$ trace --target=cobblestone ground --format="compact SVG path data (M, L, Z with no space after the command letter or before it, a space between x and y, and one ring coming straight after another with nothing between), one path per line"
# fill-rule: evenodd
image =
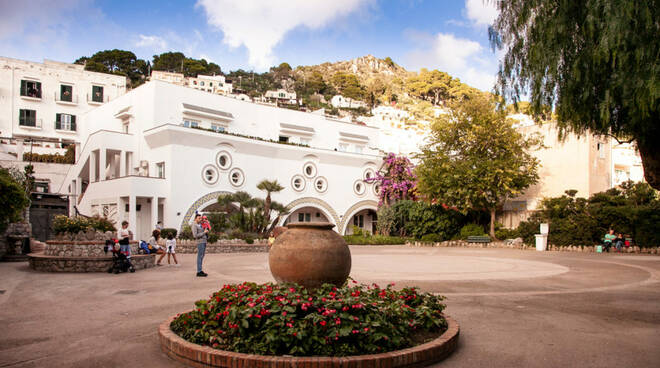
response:
M353 261L352 277L361 282L396 282L397 286L416 285L425 290L447 296L447 311L461 324L461 342L458 350L439 367L660 367L660 257L639 255L562 253L497 249L388 247L352 247ZM25 263L0 263L0 367L181 367L159 351L156 328L168 316L191 309L194 301L206 297L226 283L249 281L260 282L273 281L268 271L267 254L209 254L204 261L208 278L195 278L195 255L180 255L181 267L159 267L130 274L50 274L30 271Z

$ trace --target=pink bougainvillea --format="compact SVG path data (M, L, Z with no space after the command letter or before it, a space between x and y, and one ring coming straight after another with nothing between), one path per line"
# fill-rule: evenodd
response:
M417 180L415 173L413 172L414 166L406 156L398 156L393 153L389 153L383 160L383 164L380 170L372 178L365 180L370 183L375 183L380 186L379 195L379 205L386 204L405 199L416 200L416 196L415 192Z

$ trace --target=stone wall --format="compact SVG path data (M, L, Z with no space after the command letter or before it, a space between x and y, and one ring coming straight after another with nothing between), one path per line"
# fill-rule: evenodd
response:
M267 239L256 239L253 244L247 244L243 239L221 239L214 243L208 243L206 247L206 253L255 253L268 252ZM197 240L177 239L176 253L186 254L197 253ZM166 246L164 241L158 241L162 246Z
M28 222L19 222L17 223L10 223L4 233L0 235L0 258L6 254L9 246L14 246L13 244L9 245L9 240L7 237L10 235L18 235L30 237L31 233L31 224Z
M423 242L421 241L407 242L406 245L412 247L457 247L480 248L504 248L528 250L536 250L535 246L524 244L521 238L502 241L496 241L488 243L469 243L464 240L453 240L441 242ZM572 252L596 252L596 246L562 246L548 245L547 251ZM641 248L637 246L632 246L627 248L622 248L622 253L653 254L660 255L660 247L651 247ZM611 252L615 251L612 247Z
M36 271L47 272L75 272L79 273L92 272L107 272L112 265L112 257L66 257L50 256L32 253L29 257L30 268ZM148 268L155 267L156 254L140 254L131 256L131 262L136 270L142 270Z
M56 240L54 241L47 241L44 251L44 255L48 256L71 257L108 257L109 254L106 254L103 249L105 246L105 241L66 241ZM131 250L131 254L134 255L138 254L138 245L137 241L132 241L130 244Z

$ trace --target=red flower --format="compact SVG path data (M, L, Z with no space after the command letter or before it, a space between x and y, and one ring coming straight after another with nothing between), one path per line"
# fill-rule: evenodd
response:
M323 321L323 320L318 323L322 326L326 326L326 321Z

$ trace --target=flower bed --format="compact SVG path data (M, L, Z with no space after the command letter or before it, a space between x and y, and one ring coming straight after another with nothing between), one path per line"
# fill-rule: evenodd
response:
M207 300L198 301L193 311L177 315L170 324L171 331L188 341L218 349L241 353L264 355L329 356L339 357L381 353L403 349L421 344L435 339L447 330L447 322L442 313L445 307L442 303L443 297L425 293L419 293L416 288L405 288L399 291L393 289L393 283L385 288L355 284L338 288L328 284L312 292L294 284L264 284L244 283L237 285L226 285Z

